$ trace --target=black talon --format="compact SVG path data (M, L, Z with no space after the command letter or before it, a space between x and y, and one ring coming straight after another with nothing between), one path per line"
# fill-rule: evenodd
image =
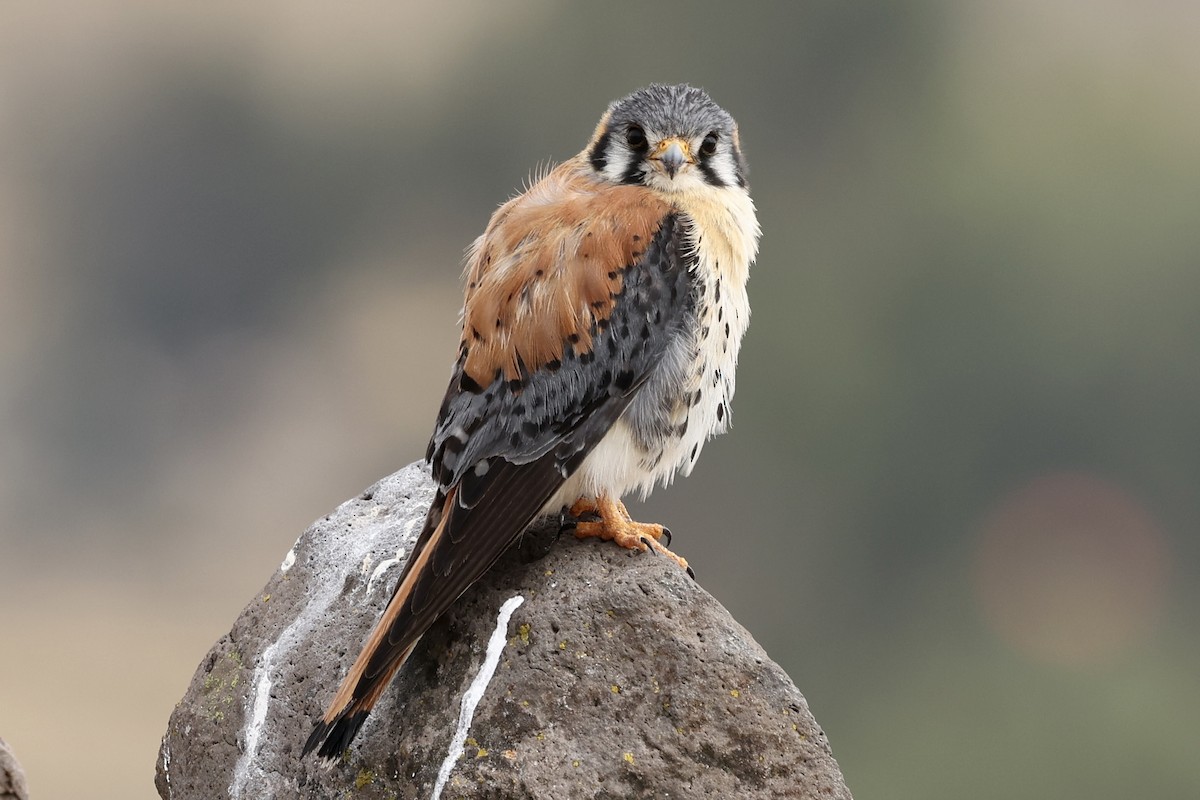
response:
M647 551L651 553L657 557L659 555L653 546L652 542L645 536L639 536L639 540L646 546Z
M565 532L575 530L578 520L567 513L566 506L560 512L558 522L558 529L554 539L555 543Z
M671 544L673 536L671 530L665 526L662 526L662 536L665 537L666 541L664 546L669 548Z
M695 572L690 565L686 567L686 572L690 578L692 578L695 582L696 578Z

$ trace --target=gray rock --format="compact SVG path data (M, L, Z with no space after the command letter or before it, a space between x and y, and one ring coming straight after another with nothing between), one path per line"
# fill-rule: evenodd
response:
M28 800L29 794L24 773L15 755L4 740L0 738L0 800Z
M204 659L171 719L159 753L156 783L161 798L434 798L441 774L443 798L851 798L823 733L791 680L707 592L666 559L629 554L612 545L534 530L428 632L343 759L330 768L312 757L301 759L299 749L383 607L432 496L432 485L416 464L385 479L307 530L261 593ZM472 717L464 713L464 696L479 699Z

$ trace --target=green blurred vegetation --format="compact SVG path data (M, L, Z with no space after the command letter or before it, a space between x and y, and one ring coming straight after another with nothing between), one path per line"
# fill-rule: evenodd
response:
M669 523L704 584L752 631L804 691L859 799L1194 797L1200 788L1193 720L1200 716L1200 550L1195 533L1200 514L1200 54L1193 42L1200 15L1190 4L851 2L791 4L518 4L507 10L449 3L441 20L401 6L356 19L281 6L229 17L120 7L86 33L33 10L6 28L12 112L6 116L0 208L12 213L3 269L0 429L10 448L0 459L2 582L36 592L84 571L145 602L191 604L193 664L257 589L304 524L384 473L420 457L446 373L453 346L460 253L539 162L567 158L582 146L606 102L652 80L702 84L739 120L765 237L750 286L754 316L741 364L733 433L711 444L692 477L648 500L643 515ZM998 626L980 594L981 536L990 513L1032 480L1060 473L1083 475L1152 522L1143 545L1167 560L1148 588L1102 552L1078 581L1103 595L1144 589L1150 601L1112 647L1060 664ZM189 675L184 671L138 719L150 720L131 791L148 796L154 743ZM1027 622L1061 626L1061 638L1107 623L1099 605ZM1050 572L1011 576L1012 592L1076 584ZM17 731L30 717L0 717L39 785ZM0 607L15 616L28 595L10 587ZM17 700L0 679L0 710Z

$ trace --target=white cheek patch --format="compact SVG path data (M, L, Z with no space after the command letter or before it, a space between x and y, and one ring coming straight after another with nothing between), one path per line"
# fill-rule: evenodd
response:
M625 142L614 135L609 142L606 154L606 164L602 172L605 177L614 183L620 183L624 180L625 174L632 164L636 162L640 157L629 149Z
M713 170L722 183L727 186L735 186L739 185L738 171L732 155L728 150L723 150L717 154L712 163Z
M610 147L605 166L602 171L605 178L614 183L620 183L624 174L629 156L628 151L618 147Z

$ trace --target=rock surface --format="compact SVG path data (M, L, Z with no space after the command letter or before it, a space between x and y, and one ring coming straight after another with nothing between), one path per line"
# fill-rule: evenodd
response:
M387 478L308 528L264 589L201 663L184 698L173 712L159 754L156 783L161 798L514 798L851 798L826 739L792 681L707 592L666 559L628 554L612 545L533 531L428 632L341 762L329 767L299 754L301 746L385 603L432 495L432 485L415 464ZM479 699L472 717L464 711L464 695Z
M29 796L28 789L23 771L14 754L4 740L0 738L0 800L28 800Z

